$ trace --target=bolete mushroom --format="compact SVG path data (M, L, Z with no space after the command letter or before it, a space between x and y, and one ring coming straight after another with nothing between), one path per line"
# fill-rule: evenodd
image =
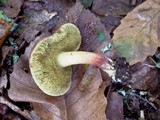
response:
M79 29L73 24L72 23L69 23L62 25L53 35L46 38L45 38L36 44L36 45L31 53L30 59L29 62L31 73L35 82L43 92L49 95L54 96L59 96L65 94L69 89L71 85L71 79L70 81L72 69L71 71L71 65L80 64L91 64L96 66L102 69L108 73L113 73L113 69L112 65L109 64L110 60L105 58L104 56L91 52L77 51L75 51L79 49L81 42L81 37Z

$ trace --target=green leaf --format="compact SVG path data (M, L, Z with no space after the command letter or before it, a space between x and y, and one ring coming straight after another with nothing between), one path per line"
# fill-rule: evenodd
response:
M127 16L121 20L121 24L115 29L113 33L114 35L112 39L113 44L112 44L114 49L116 53L119 57L125 57L129 63L131 65L135 64L138 62L143 62L146 58L148 56L153 56L157 50L157 49L160 45L159 36L159 24L160 8L160 4L158 4L153 0L147 0L140 5L135 8L134 10L127 14ZM155 0L158 1L160 0Z
M100 43L104 41L105 39L105 33L104 35L103 31L99 30L97 30L97 33L98 39Z
M6 3L8 1L4 0L0 0L0 3Z
M7 21L8 22L12 22L12 19L9 18L5 15L4 14L2 10L0 10L0 19L3 19Z
M19 56L15 54L13 56L12 54L13 62L14 63L15 63L19 60Z

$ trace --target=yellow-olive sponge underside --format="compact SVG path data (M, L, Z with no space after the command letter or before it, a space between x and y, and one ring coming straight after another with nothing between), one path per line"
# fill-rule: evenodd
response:
M80 33L78 29L74 24L68 23L63 25L62 25L54 35L53 33L53 35L43 39L39 42L36 45L31 53L29 63L32 76L35 82L43 92L49 95L54 96L59 96L64 94L69 90L71 83L71 79L70 81L71 75L71 67L67 67L63 68L59 66L56 60L57 55L61 52L68 51L74 51L78 49L80 45L81 41L81 37Z

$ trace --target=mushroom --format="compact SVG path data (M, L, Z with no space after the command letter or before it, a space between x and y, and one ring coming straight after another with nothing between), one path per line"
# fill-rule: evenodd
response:
M100 68L105 71L111 76L114 72L113 68L111 64L112 61L110 59L106 58L102 55L96 53L90 52L80 51L76 51L79 49L81 42L81 37L79 29L73 24L71 23L67 23L63 25L53 34L54 35L45 38L38 42L32 51L30 56L29 63L31 73L33 78L35 82L42 91L47 94L53 96L59 96L65 94L69 89L71 85L71 79L70 81L72 69L71 71L71 65L80 64L91 64Z

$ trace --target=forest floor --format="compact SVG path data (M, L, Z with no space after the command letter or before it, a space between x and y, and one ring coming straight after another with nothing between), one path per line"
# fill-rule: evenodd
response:
M0 0L0 85L0 119L3 120L86 120L160 120L160 0ZM29 66L30 53L38 41L52 35L65 23L72 23L76 25L80 31L82 38L82 42L79 50L93 52L100 54L111 59L115 71L117 72L110 78L107 73L91 65L75 65L71 68L73 72L71 76L72 85L68 92L64 95L56 97L43 93L35 83L32 77ZM84 85L87 79L90 84Z

